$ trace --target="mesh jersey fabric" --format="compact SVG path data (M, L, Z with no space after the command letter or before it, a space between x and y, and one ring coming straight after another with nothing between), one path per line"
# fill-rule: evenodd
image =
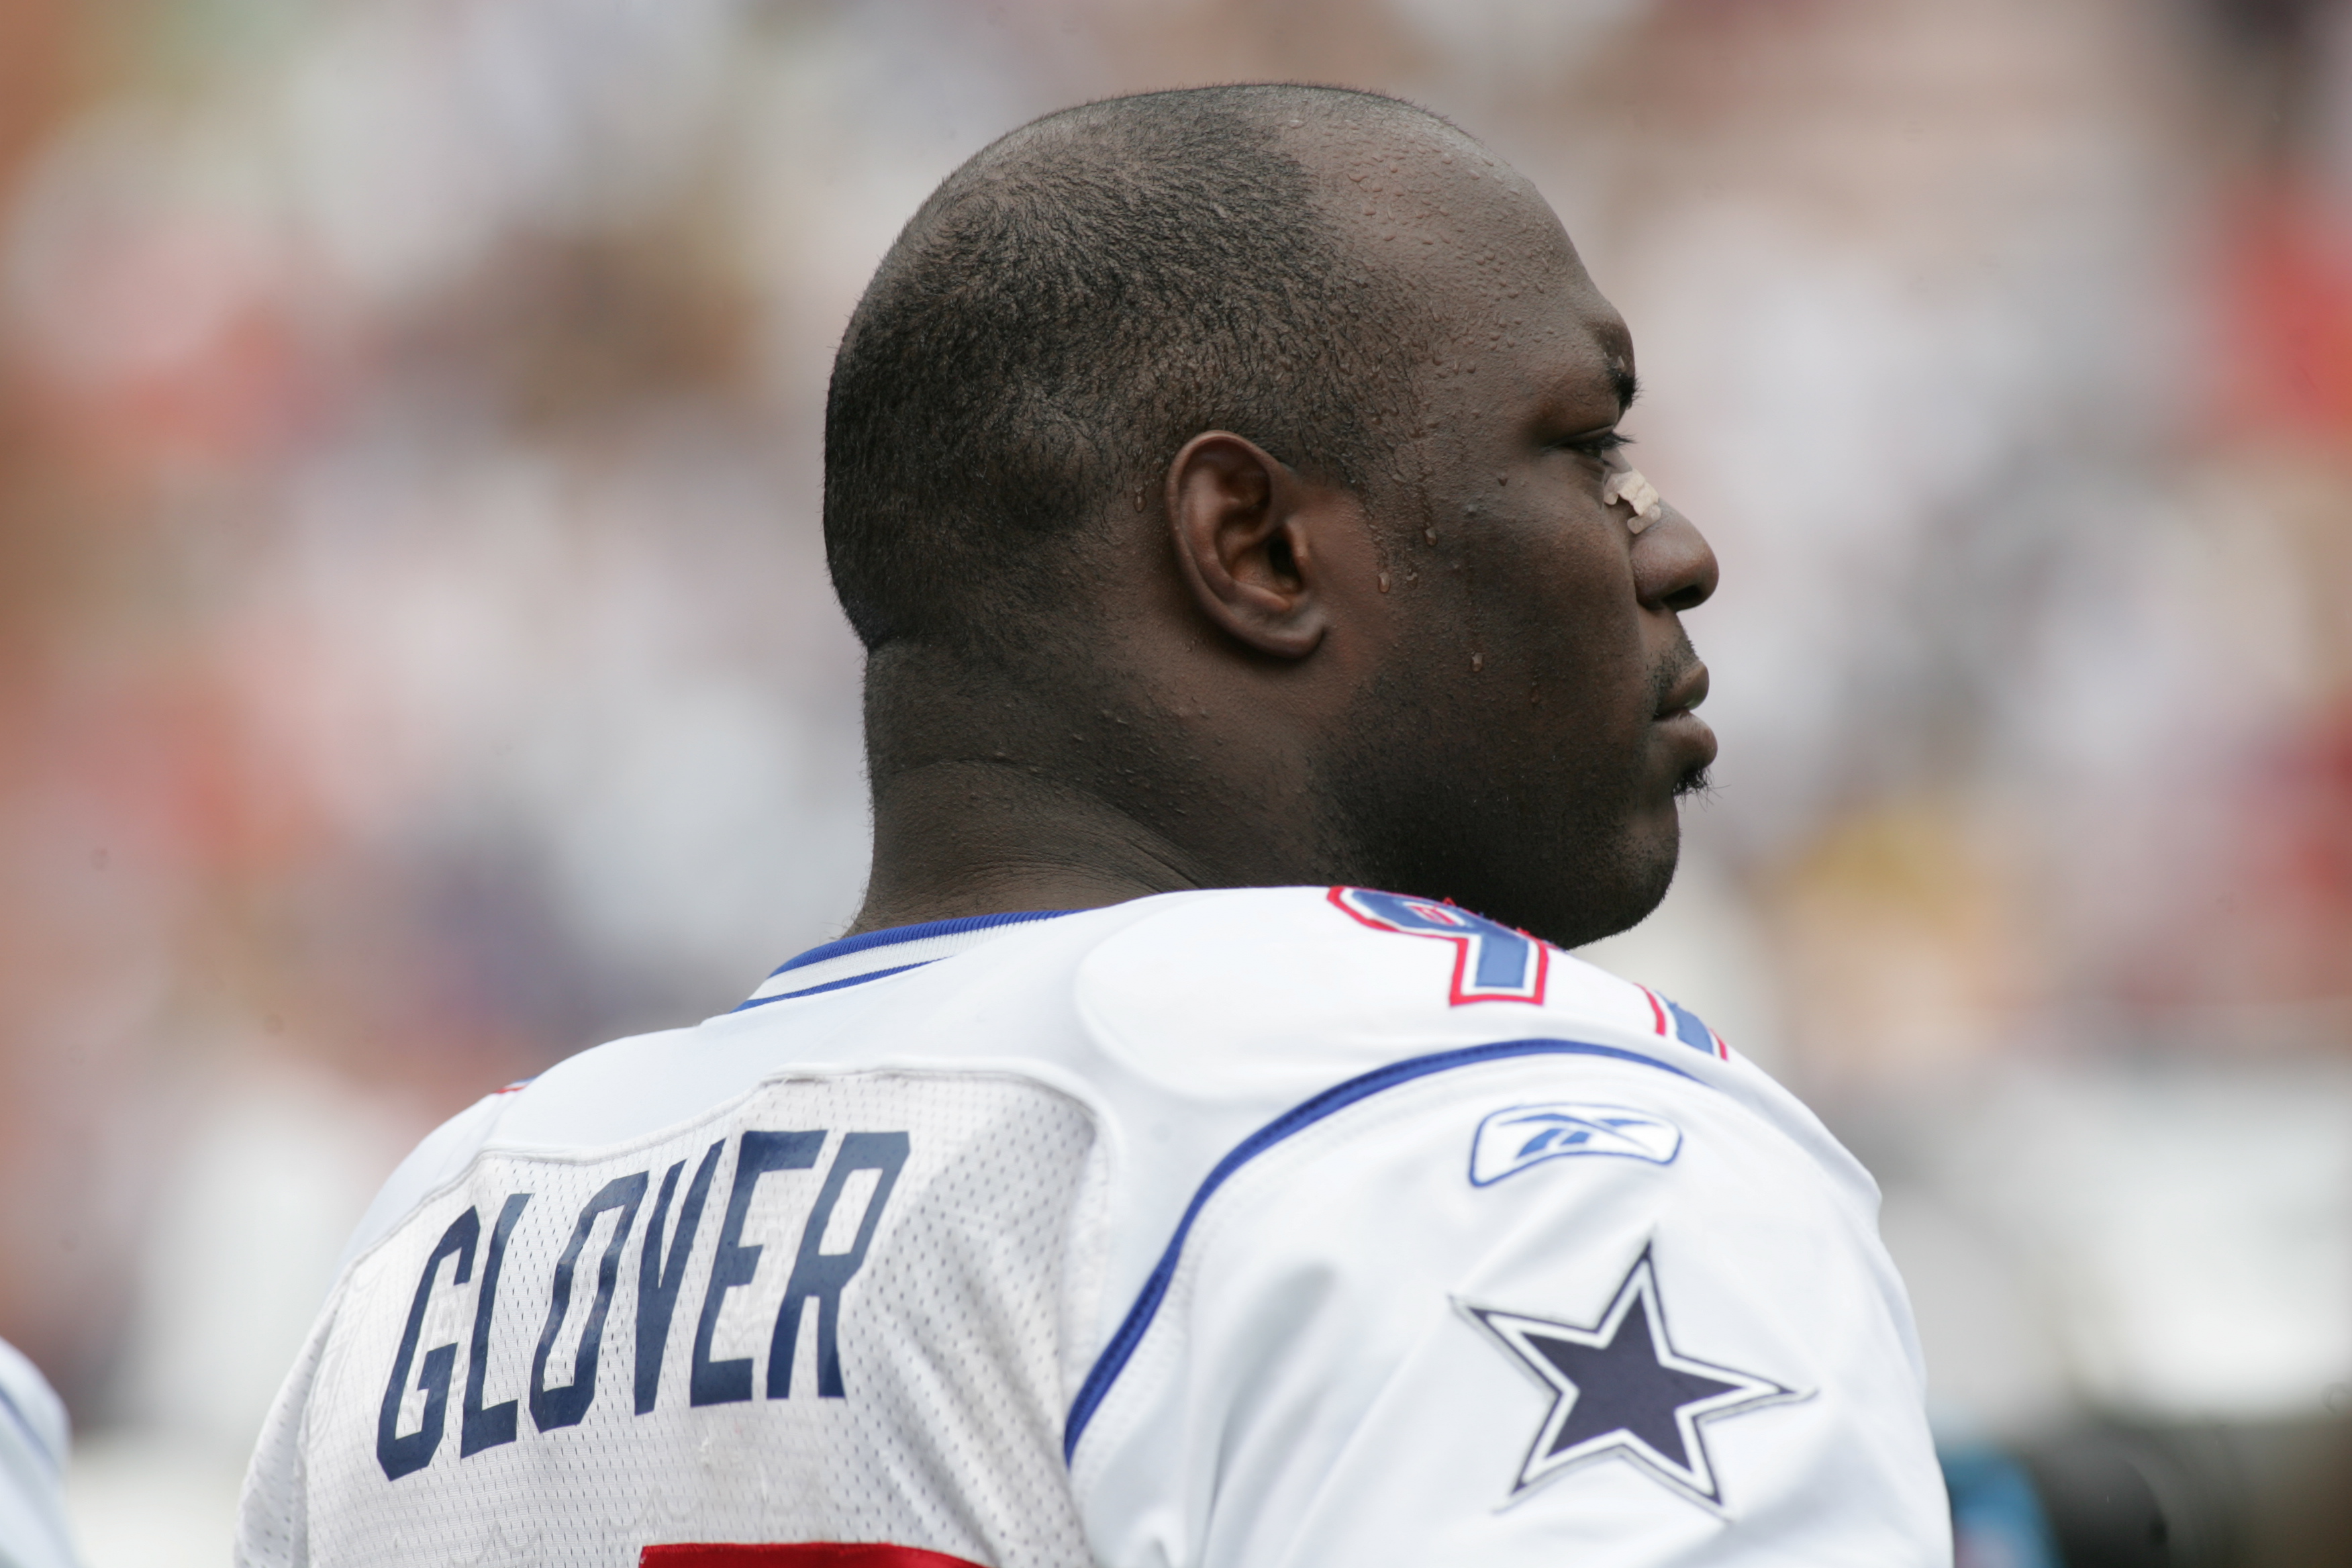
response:
M422 1144L381 1195L263 1434L241 1511L241 1563L641 1563L647 1549L689 1542L886 1542L987 1565L1303 1563L1405 1555L1622 1563L1948 1561L1908 1307L1874 1235L1875 1188L1801 1105L1665 999L1457 910L1358 889L1278 889L1165 895L1087 913L949 922L855 939L794 959L735 1014L589 1051L464 1113Z

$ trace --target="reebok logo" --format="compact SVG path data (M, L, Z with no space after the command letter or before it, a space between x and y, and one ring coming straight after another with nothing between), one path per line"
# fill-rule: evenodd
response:
M1683 1137L1678 1126L1654 1114L1625 1107L1585 1102L1556 1102L1517 1106L1491 1113L1482 1120L1474 1137L1469 1171L1471 1184L1484 1188L1543 1161L1578 1155L1612 1155L1665 1164L1676 1158Z

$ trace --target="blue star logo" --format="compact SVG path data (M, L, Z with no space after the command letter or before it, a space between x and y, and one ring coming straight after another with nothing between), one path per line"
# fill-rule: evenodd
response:
M1806 1398L1806 1394L1754 1374L1696 1359L1676 1350L1670 1338L1651 1249L1645 1247L1597 1321L1588 1327L1464 1303L1463 1312L1538 1382L1550 1395L1550 1405L1511 1490L1511 1500L1573 1469L1620 1456L1676 1491L1713 1509L1722 1508L1721 1486L1706 1446L1706 1423L1757 1408Z

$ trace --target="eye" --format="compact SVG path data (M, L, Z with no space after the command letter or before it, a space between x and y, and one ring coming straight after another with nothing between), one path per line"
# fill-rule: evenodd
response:
M1605 463L1610 455L1633 443L1632 438L1612 428L1598 433L1578 437L1558 443L1559 447Z

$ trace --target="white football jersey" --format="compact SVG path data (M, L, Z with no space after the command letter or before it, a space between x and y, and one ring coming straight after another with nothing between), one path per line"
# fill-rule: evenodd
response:
M1803 1107L1671 1002L1447 904L1357 889L1173 893L1091 911L946 921L840 940L793 960L730 1015L588 1051L463 1113L424 1142L380 1196L264 1432L244 1498L237 1560L247 1564L499 1563L835 1568L1225 1568L1332 1563L1948 1565L1948 1510L1923 1412L1920 1359L1903 1288L1876 1236L1874 1184Z

